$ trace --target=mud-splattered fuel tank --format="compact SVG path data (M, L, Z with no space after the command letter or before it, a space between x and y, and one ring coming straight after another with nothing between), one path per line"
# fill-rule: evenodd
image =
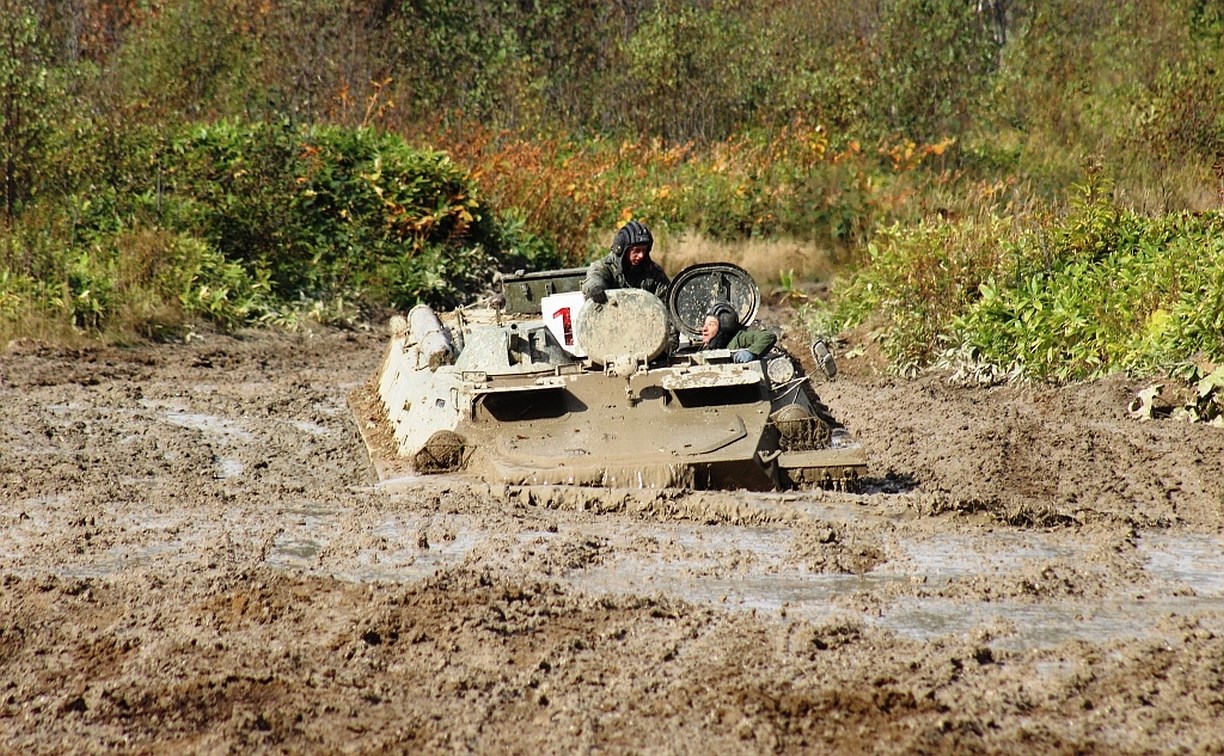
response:
M796 358L776 347L761 359L737 364L728 350L702 350L699 335L704 314L714 301L730 301L744 326L753 322L760 304L759 290L748 274L732 264L706 264L689 267L676 276L665 301L637 289L609 290L607 304L585 302L579 290L584 268L504 276L497 304L438 313L423 304L391 322L391 340L378 373L354 394L353 406L380 479L409 474L461 472L508 485L565 485L619 488L776 489L813 486L854 488L866 469L866 453L820 402Z

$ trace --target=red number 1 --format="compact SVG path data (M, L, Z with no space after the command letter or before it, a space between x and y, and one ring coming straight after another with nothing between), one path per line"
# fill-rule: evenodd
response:
M553 319L560 316L562 320L562 324L564 341L566 346L572 346L574 342L573 339L571 319L571 307L562 307L552 314Z

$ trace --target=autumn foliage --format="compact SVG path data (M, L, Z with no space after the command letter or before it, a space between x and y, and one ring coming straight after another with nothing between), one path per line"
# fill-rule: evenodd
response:
M1076 217L1078 186L1108 186L1110 207L1145 230L1119 241L1187 251L1204 226L1172 219L1217 214L1224 198L1224 72L1220 61L1224 11L1199 1L894 0L866 5L804 0L656 0L611 4L589 0L360 2L356 0L0 0L0 164L4 165L0 266L0 328L10 333L174 334L201 317L227 327L244 323L350 322L419 301L454 303L478 295L494 269L582 264L602 251L619 223L644 219L666 239L690 235L726 244L783 241L820 251L846 278L833 322L875 324L899 368L920 368L954 353L1002 362L1015 330L985 316L981 301L1002 302L1009 290L1064 282L1034 262ZM1200 323L1140 359L1100 345L1075 370L1145 367L1214 346L1193 335L1209 327ZM1152 322L1178 322L1173 301L1155 295L1135 311L1165 313ZM782 262L765 274L794 286ZM1215 301L1208 267L1201 301ZM1034 366L1032 374L1062 376L1062 370Z

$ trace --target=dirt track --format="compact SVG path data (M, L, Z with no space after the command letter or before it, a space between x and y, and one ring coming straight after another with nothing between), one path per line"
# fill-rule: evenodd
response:
M891 751L1224 751L1224 429L1127 418L1126 403L1140 384L1119 378L1056 389L956 388L938 374L910 381L880 377L848 360L838 381L817 389L836 414L870 449L872 478L866 494L696 495L651 506L618 506L615 498L570 508L435 479L405 492L374 488L346 398L380 360L382 334L325 332L313 335L206 336L185 345L67 350L14 342L0 358L0 750L22 752L136 751L644 751L648 752Z

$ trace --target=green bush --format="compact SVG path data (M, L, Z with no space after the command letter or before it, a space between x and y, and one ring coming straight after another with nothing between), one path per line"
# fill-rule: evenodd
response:
M957 223L927 222L907 227L895 225L880 232L867 246L867 259L838 297L839 304L835 320L843 328L870 322L883 329L881 346L897 370L908 373L930 365L950 343L952 321L977 298L979 286L1001 266L1007 251L1003 241L1012 233L1009 220L990 215Z
M1023 231L1001 216L888 229L869 244L869 258L839 295L835 320L843 327L868 322L880 330L882 347L897 371L912 372L942 360L987 374L1067 381L1121 371L1146 372L1202 356L1217 361L1224 358L1224 214L1177 214L1152 219L1118 207L1112 199L1111 184L1092 174L1066 215Z
M198 206L199 227L190 228L230 259L242 262L250 272L267 271L274 297L320 299L338 295L364 297L402 307L421 301L450 305L474 291L488 278L497 244L496 227L464 172L444 154L410 149L397 137L372 131L321 127L296 129L283 125L218 124L194 129L180 137L160 159L171 167L163 179L166 202ZM429 274L440 266L450 273L445 280Z
M227 327L250 322L292 322L306 313L324 319L349 319L364 307L408 307L420 301L452 306L487 287L506 232L524 258L547 260L547 246L511 223L499 224L480 200L466 172L441 153L411 149L397 137L368 130L262 124L219 123L158 135L151 129L97 129L62 157L78 191L23 217L7 237L0 266L6 273L6 309L19 309L13 299L43 296L39 307L61 314L78 329L95 332L125 325L155 332L177 317L200 316ZM60 282L41 295L27 281Z
M980 298L952 323L953 337L972 360L1027 377L1064 380L1097 376L1114 371L1148 372L1201 356L1217 361L1224 359L1224 216L1175 215L1155 220L1125 213L1115 218L1105 241L1095 230L1086 235L1083 247L1058 246L1046 270L1031 270L1009 279L992 278L980 286ZM1032 259L1034 238L1025 240Z

